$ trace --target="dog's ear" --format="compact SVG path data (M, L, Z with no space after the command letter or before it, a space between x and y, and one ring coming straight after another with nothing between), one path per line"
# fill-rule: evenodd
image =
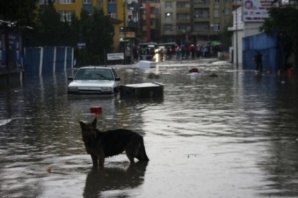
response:
M94 119L91 124L95 127L96 127L97 122L97 118L94 118Z
M86 126L86 125L83 121L79 121L81 127L83 130Z

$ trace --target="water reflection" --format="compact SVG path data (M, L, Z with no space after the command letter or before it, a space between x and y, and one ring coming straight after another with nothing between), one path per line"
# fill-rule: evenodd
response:
M95 198L103 196L108 197L130 197L130 192L126 192L125 189L131 190L143 184L145 175L146 168L148 164L147 162L138 162L131 166L130 164L128 168L123 167L123 163L113 164L114 167L107 167L103 170L93 169L88 173L84 190L83 194L84 198Z

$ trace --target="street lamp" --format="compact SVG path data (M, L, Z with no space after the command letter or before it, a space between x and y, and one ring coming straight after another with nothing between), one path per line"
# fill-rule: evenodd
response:
M235 18L236 18L235 28L236 30L235 29L236 33L236 39L235 37L236 41L236 69L238 69L238 8L236 8Z
M125 41L126 37L126 1L124 0L123 3L123 35L124 33L123 41Z
M138 17L139 23L139 34L140 40L144 41L143 40L143 17L144 9L146 8L142 7L139 7L139 19Z
M123 3L123 28L122 26L123 38L121 40L123 44L123 64L127 63L126 62L126 54L125 56L126 52L125 54L126 50L126 1L124 0Z

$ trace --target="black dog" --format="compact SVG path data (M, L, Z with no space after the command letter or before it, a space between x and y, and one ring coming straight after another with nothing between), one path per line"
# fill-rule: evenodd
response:
M143 138L142 136L130 130L122 129L111 130L104 132L99 131L96 127L97 120L96 118L90 123L85 123L80 120L80 124L82 131L82 137L87 153L90 154L93 162L93 167L97 167L99 162L99 167L103 167L104 163L104 158L112 156L117 155L125 151L128 158L131 164L134 164L134 158L136 158L140 161L149 161L145 149Z

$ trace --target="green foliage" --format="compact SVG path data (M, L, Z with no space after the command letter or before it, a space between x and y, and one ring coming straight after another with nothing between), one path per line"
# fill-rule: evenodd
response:
M228 27L232 25L230 24L228 24L224 29L224 30L220 35L220 40L223 45L223 49L224 51L228 51L229 46L231 46L232 42L231 43L232 39L233 32L228 30Z
M37 8L38 0L10 0L8 1L0 0L0 20L17 21L17 25L30 26L35 27L30 33L31 37L30 42L30 46L71 46L76 47L78 42L82 42L86 44L85 50L77 49L75 54L79 64L103 64L105 60L105 55L113 50L113 46L114 28L109 16L105 16L103 10L95 7L91 16L86 10L82 9L79 20L74 14L70 23L61 21L61 15L54 9L53 0L49 0L47 5L41 5Z
M261 26L260 30L265 32L266 33L278 32L281 33L286 34L290 37L293 38L297 36L298 30L298 11L296 8L292 7L283 7L279 8L273 8L269 10L269 18L265 20L263 26Z
M79 50L76 57L79 64L103 64L105 60L106 53L112 52L113 47L114 27L110 20L109 16L104 16L103 10L101 9L94 8L93 15L89 16L88 12L84 10L81 11L81 19L71 24L73 29L78 32L78 37L80 42L86 43L86 50ZM87 56L86 54L87 51Z
M70 26L67 22L63 22L62 23L60 14L58 13L57 12L52 4L44 6L41 6L38 13L38 19L36 27L33 32L33 36L32 45L39 46L70 46L74 44Z
M270 34L276 32L279 34L279 38L285 52L285 58L287 59L293 51L295 58L295 62L298 63L298 41L297 37L298 33L298 11L295 7L287 6L283 7L273 8L269 10L269 18L265 20L264 24L260 27L260 30L266 32L264 33Z
M35 22L36 18L36 11L38 3L38 0L0 0L0 18L1 20L12 21L17 21L19 27L20 26L33 26Z

